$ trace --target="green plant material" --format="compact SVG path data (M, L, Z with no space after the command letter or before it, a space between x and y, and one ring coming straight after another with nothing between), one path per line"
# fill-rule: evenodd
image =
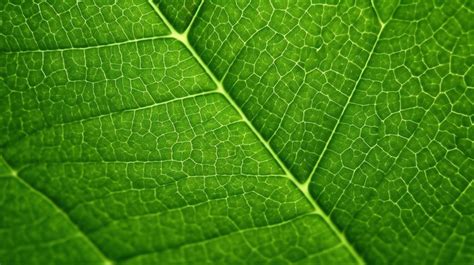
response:
M474 1L368 1L235 1L213 0L204 2L181 0L148 2L139 0L25 1L1 1L0 79L0 265L61 264L79 265L98 264L474 264L474 108Z

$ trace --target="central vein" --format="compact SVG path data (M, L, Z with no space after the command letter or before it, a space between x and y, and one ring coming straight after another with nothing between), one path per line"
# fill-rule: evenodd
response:
M298 182L295 177L280 158L275 152L268 142L253 125L251 121L247 117L226 90L221 82L197 53L193 46L189 42L188 33L202 6L203 0L201 3L187 28L183 33L179 33L154 3L150 0L149 3L161 19L171 32L170 36L182 43L212 80L216 86L216 91L224 96L229 103L241 117L254 134L265 147L285 173L286 177L298 188L314 208L315 213L322 217L330 228L336 235L359 264L365 264L364 260L357 252L347 239L345 235L340 231L325 212L321 208L311 195L309 191L309 180L302 183Z

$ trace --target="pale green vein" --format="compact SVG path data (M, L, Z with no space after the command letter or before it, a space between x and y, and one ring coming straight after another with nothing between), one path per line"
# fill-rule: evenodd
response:
M0 160L10 171L9 177L14 178L29 189L35 194L55 208L62 217L70 223L70 225L74 227L80 237L83 238L86 243L90 245L90 246L103 261L103 265L113 265L114 263L113 261L106 257L104 253L100 249L80 228L75 222L73 222L66 212L62 209L53 201L46 195L37 189L32 186L27 182L20 177L17 170L13 169L4 158L1 154L0 156Z
M169 39L173 37L169 35L164 35L162 36L157 36L141 38L137 39L133 39L125 41L106 44L97 45L80 47L59 48L55 49L38 49L32 50L10 51L1 51L2 53L7 54L18 54L39 53L56 52L60 52L76 50L87 50L99 48L112 47L118 46L126 44L138 43L140 42L161 39Z
M266 229L270 229L283 226L289 224L298 220L309 216L315 213L305 213L277 223L271 224L264 226L259 226L251 227L233 231L228 233L218 235L207 238L199 241L189 242L175 246L173 246L160 250L147 252L136 255L130 257L126 257L120 260L121 263L137 258L160 253L173 250L181 249L188 246L199 245L203 245L206 243L215 241L226 237L230 237L234 235L241 234L251 231L253 231L264 228ZM337 248L340 245L337 245L329 249ZM317 253L319 254L325 252L327 249Z
M222 82L218 79L212 71L197 53L193 46L190 43L188 37L189 30L192 26L192 24L188 26L187 30L179 34L155 4L150 0L149 1L150 5L152 6L158 15L171 32L171 36L182 43L190 52L196 60L217 86L217 91L223 95L232 106L236 110L243 120L276 161L285 173L287 178L301 191L314 208L316 213L320 215L335 234L359 264L365 264L364 260L357 252L344 235L324 212L319 205L310 194L309 192L307 183L303 184L299 183L295 177L275 152L268 142L263 137L257 129L253 125L251 121L247 117L229 94L225 89ZM202 1L191 21L192 23L194 21L200 10L203 2Z
M62 126L70 124L83 123L88 121L93 120L99 119L129 112L134 112L142 110L150 109L156 107L169 104L174 102L183 101L187 99L195 98L216 93L213 89L212 91L205 91L180 97L175 98L168 100L155 103L144 106L132 108L128 108L116 111L95 115L90 116L79 119L75 119L55 124L50 124L47 126L41 127L33 131L22 137L20 137L8 142L5 146L10 146L33 134L52 128L52 127L61 125ZM107 162L106 160L102 162Z
M400 149L397 156L384 173L384 175L382 179L372 188L377 189L383 182L383 181L388 175L391 172L393 167L399 162L402 157L403 152L404 152L415 137L416 134L424 120L427 115L435 103L438 97L436 97L428 108L428 109L423 115L416 127L413 131L409 138L408 138ZM351 220L351 224L359 215L369 204L372 198L376 196L376 193L372 193L368 198L365 203L361 206L359 210L354 213L352 218ZM337 205L342 197L342 193L341 195L338 199L334 205Z
M368 57L354 86L344 106L330 135L324 146L322 151L312 170L304 184L306 186L308 186L314 176L316 172L319 167L320 163L333 139L336 132L342 120L347 109L351 102L356 90L360 83L367 69L372 57L375 52L375 49L379 41L384 28L386 24L381 24L381 27L376 37L376 39L372 47Z

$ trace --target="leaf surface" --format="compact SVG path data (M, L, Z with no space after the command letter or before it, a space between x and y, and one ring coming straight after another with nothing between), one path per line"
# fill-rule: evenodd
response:
M344 1L339 3L331 1L97 1L79 1L19 3L5 0L0 6L2 33L0 40L0 155L0 264L405 264L470 264L474 261L473 114L473 7L470 1Z

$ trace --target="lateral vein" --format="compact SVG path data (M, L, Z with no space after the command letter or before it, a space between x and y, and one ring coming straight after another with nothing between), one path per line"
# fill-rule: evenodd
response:
M59 52L60 52L76 50L86 50L100 48L111 47L118 46L126 44L137 43L144 41L154 40L161 39L168 39L173 38L169 35L162 35L164 36L143 37L145 38L134 39L118 42L106 44L101 44L92 46L76 47L57 48L51 49L38 49L22 50L0 51L1 52L5 54L15 54L36 53Z
M26 137L31 135L51 128L55 126L65 126L63 125L82 123L89 121L124 113L133 112L150 109L156 107L166 105L175 102L179 101L183 101L189 99L212 94L217 93L215 90L208 90L180 97L178 97L163 101L154 103L147 105L138 107L121 109L121 110L107 112L78 119L74 119L65 121L60 123L52 123L45 126L39 128L30 132L26 135L16 138L12 139L3 145L0 145L2 148L13 145L20 141Z
M73 220L69 216L64 210L60 207L50 198L45 194L39 190L34 187L29 183L19 176L18 171L12 168L2 155L0 155L0 159L7 167L11 171L9 176L15 179L25 186L55 208L61 216L67 220L74 228L78 233L79 236L85 240L96 253L104 262L103 265L112 265L115 263L105 255L102 251Z
M331 132L330 136L326 142L324 147L308 178L305 182L306 185L309 185L315 173L319 167L319 165L333 139L336 132L347 109L351 102L357 88L364 74L367 69L378 42L385 26L385 24L381 24L381 28L378 33L376 37L376 41L374 43L367 59L365 65L364 65L351 93L348 98L337 120L336 124Z

